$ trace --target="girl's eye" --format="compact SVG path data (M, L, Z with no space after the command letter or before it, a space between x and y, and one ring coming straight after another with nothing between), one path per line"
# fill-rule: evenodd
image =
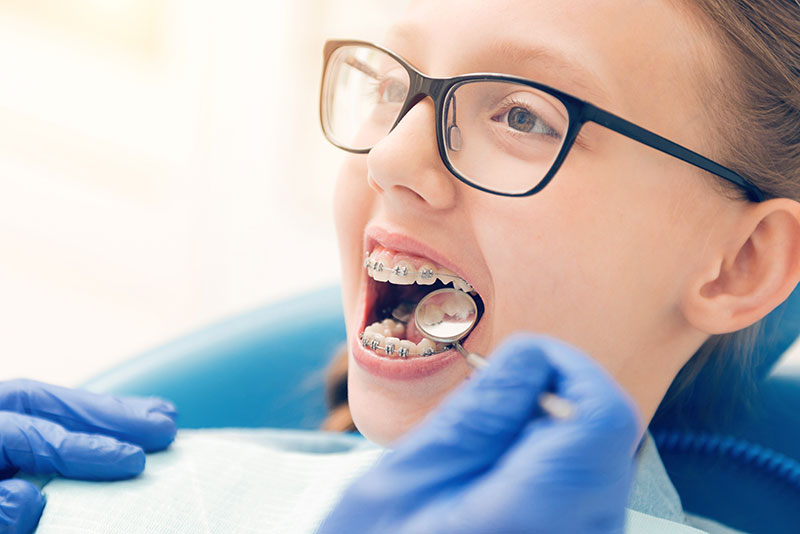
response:
M539 115L525 107L518 105L513 105L510 109L493 117L493 120L506 124L512 129L518 132L524 133L539 134L554 137L559 137L559 134L542 119Z
M514 106L508 113L507 121L510 127L517 130L525 132L530 132L536 124L536 118L527 110L518 106Z

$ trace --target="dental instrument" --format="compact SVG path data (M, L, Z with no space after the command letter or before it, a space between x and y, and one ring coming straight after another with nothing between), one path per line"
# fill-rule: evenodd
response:
M420 333L433 341L454 346L473 369L484 369L490 364L484 357L476 353L467 351L459 342L472 331L478 319L478 309L475 300L467 293L455 288L443 288L431 292L421 299L414 310L414 321ZM557 419L568 419L574 415L574 407L570 402L551 393L545 392L539 398L539 406L544 412Z

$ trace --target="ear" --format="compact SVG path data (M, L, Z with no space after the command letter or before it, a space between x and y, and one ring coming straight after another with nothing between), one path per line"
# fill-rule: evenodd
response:
M734 230L709 259L705 272L697 273L681 303L681 310L688 321L696 328L708 334L723 334L744 328L760 320L787 298L800 280L800 203L789 199L780 198L749 205L726 231Z

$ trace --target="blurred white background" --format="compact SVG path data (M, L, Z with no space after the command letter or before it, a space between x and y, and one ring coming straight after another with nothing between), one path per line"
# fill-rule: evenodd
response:
M406 2L287 0L2 0L0 8L0 276L0 380L22 376L73 386L126 358L210 322L296 292L336 282L339 270L331 210L331 192L341 155L323 139L318 123L318 93L323 41L331 36L381 39L390 19Z
M128 357L215 320L297 292L336 282L339 268L331 216L331 191L341 154L323 139L318 123L317 106L322 44L327 37L356 37L380 40L392 17L408 3L360 0L1 0L0 5L0 357L0 379L24 376L73 386Z

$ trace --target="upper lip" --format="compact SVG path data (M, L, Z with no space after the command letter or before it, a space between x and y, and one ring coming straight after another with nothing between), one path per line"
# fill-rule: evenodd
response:
M365 250L368 254L378 245L396 252L401 252L429 260L438 265L451 271L466 281L480 294L475 278L471 273L465 271L463 267L456 264L446 257L440 254L436 249L400 232L390 231L380 226L370 224L365 231Z

